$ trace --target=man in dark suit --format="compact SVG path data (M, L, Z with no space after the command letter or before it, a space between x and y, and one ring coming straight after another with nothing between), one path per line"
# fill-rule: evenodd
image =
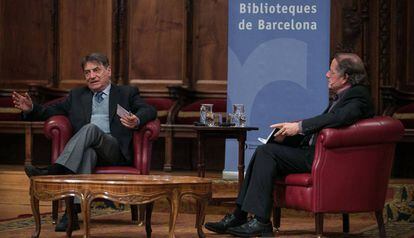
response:
M330 101L328 108L321 115L296 122L288 122L275 124L270 126L278 129L274 137L274 142L259 146L253 156L246 172L246 176L236 201L236 208L232 214L227 214L220 222L209 222L205 224L206 229L219 233L228 233L240 237L263 236L272 236L272 228L270 217L273 199L272 198L273 185L275 177L289 174L310 172L312 165L314 153L314 146L318 132L324 128L331 128L349 125L360 119L374 116L374 109L367 84L366 73L363 62L357 55L349 53L340 53L335 56L326 75L330 92L334 95L334 100ZM247 213L254 214L253 219L247 221Z
M70 91L68 97L62 102L46 107L33 103L28 94L23 95L13 92L13 100L15 107L22 110L25 119L30 120L37 119L44 120L54 115L64 115L68 117L74 130L74 135L68 142L63 151L54 164L45 168L37 168L33 166L26 166L25 171L28 176L81 173L86 174L92 173L96 165L115 165L132 163L132 139L133 129L137 128L147 122L156 118L156 110L141 99L137 88L129 86L118 86L111 83L111 69L107 57L98 53L92 53L82 59L81 65L87 86L76 88ZM117 108L118 104L128 111L121 116L117 115Z

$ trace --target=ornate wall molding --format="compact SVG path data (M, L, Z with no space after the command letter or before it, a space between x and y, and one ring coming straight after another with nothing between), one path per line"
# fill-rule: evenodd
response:
M391 12L390 5L388 0L380 0L379 3L379 78L382 86L390 86L390 61L391 57L390 52L390 44L391 28L390 30Z
M355 46L359 37L361 33L362 27L362 20L360 14L359 16L358 7L355 2L351 6L342 8L342 41L336 45L336 51L341 52L355 52Z
M52 86L53 87L57 88L59 84L59 56L60 58L59 49L59 0L51 0L53 1L51 14L52 21L51 22L52 42L53 46L52 52L53 50L53 59L52 74L51 79L49 82Z
M113 22L113 37L112 52L113 61L112 59L113 71L113 79L114 83L119 83L120 80L122 84L128 84L128 67L126 66L128 61L128 53L127 49L128 45L127 31L128 27L127 16L127 4L128 4L127 0L113 0L113 17L112 15Z

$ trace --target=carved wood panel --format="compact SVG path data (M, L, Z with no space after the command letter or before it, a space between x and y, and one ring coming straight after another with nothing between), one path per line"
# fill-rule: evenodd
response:
M412 19L414 18L414 1L406 1L405 9L405 14L404 23L401 25L404 27L404 31L406 34L405 40L406 39L403 51L405 50L406 54L404 55L405 67L405 75L404 75L400 85L398 85L398 89L402 91L409 91L414 98L414 24Z
M50 30L52 23L51 13L53 5L52 0L27 1L25 0L0 0L0 87L5 88L23 88L32 83L46 85L50 83L52 78L53 42L53 37Z
M182 84L186 74L186 27L187 21L186 0L171 0L167 1L159 0L137 0L128 2L127 50L127 56L128 68L125 74L128 75L129 84L136 85L143 91L156 93L167 92L166 86L171 85L178 85Z
M228 10L228 0L220 0L216 1L206 0L193 1L193 61L192 86L198 91L207 91L226 94L227 84L227 54Z
M58 54L59 64L59 88L71 88L75 86L84 85L84 81L80 64L81 58L91 52L100 52L106 54L111 62L112 44L112 0L73 0L69 1L59 1L59 50Z
M379 55L382 64L380 69L381 81L381 85L382 107L385 114L392 114L394 110L403 105L414 102L414 59L413 61L414 53L414 24L411 22L414 15L414 2L407 0L382 0L381 11L386 13L380 14L380 22L385 22L380 26L384 25L389 27L381 27L381 39L382 46L379 51Z
M103 52L108 55L113 66L114 81L123 84L138 85L145 94L156 95L167 95L166 85L183 85L206 93L225 95L227 79L227 0L93 0L74 0L70 1L48 0L29 1L25 0L0 0L0 86L4 88L26 88L28 84L33 83L67 89L84 84L79 64L80 58L86 54L95 51ZM372 94L379 114L390 104L403 104L414 101L414 25L411 20L414 13L414 2L407 0L331 0L331 53L342 51L350 51L358 53L366 63L371 81Z

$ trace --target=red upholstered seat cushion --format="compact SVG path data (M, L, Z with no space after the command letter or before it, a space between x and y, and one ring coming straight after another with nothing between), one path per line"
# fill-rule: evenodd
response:
M48 106L56 104L64 101L67 97L68 96L65 96L58 98L48 101L43 104L43 106Z
M308 187L312 186L312 178L310 173L303 173L301 174L291 174L282 179L278 180L276 180L276 184L281 185L288 185L301 186Z
M14 107L13 102L11 96L7 96L9 97L0 97L0 120L3 121L16 121L21 120L21 111L18 109Z
M182 107L178 114L175 122L178 124L192 124L196 121L199 121L200 109L201 104L213 104L213 112L217 112L224 113L226 112L227 101L224 99L218 98L220 99L203 99Z
M403 124L405 128L414 128L414 103L411 103L400 108L394 113L393 117L400 120Z
M150 105L151 105L157 109L157 116L161 123L165 124L167 121L167 119L168 113L171 107L173 106L174 102L172 99L168 98L145 98L144 101Z

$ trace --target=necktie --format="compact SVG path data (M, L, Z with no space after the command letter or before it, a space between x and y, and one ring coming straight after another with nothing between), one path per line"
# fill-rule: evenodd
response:
M103 91L99 92L95 94L95 98L96 102L101 103L103 100L104 99L103 96L104 93L102 92Z

